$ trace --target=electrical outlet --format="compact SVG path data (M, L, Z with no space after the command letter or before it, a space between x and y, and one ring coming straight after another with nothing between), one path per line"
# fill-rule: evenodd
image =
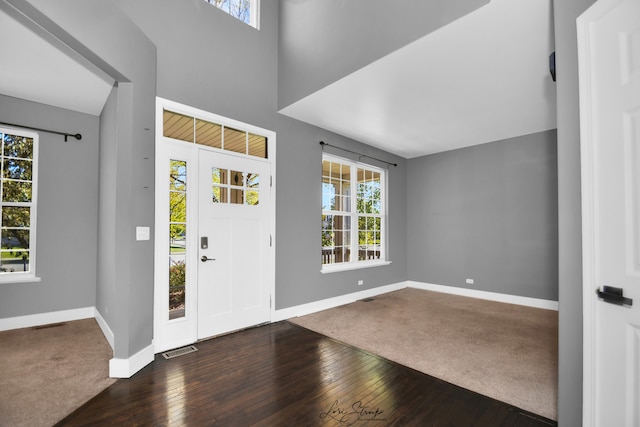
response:
M357 285L358 283L358 286L364 285L364 280L358 280Z
M467 284L474 284L474 279L467 278L466 281Z

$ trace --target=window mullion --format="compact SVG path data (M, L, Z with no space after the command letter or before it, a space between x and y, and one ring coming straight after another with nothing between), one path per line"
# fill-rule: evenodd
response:
M350 243L351 257L350 262L355 264L358 260L358 219L357 206L358 202L357 187L357 168L354 164L350 164L350 182L351 202L350 207L351 229L351 239Z

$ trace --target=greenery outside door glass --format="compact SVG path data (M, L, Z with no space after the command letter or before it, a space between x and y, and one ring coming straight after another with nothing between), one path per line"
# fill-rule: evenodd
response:
M169 320L185 317L186 301L186 275L187 261L186 257L187 239L187 161L171 160L170 161L169 186L169 264Z

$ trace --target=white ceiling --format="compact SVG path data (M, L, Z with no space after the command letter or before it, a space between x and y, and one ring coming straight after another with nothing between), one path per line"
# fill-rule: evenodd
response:
M98 69L63 47L41 29L29 24L28 20L20 18L18 14L9 10L0 9L0 55L3 63L0 67L0 94L42 103L93 115L99 115L115 81Z
M556 89L549 72L549 56L554 49L552 10L552 0L492 0L488 5L396 51L281 110L283 114L408 158L489 142L556 128Z
M549 76L548 57L554 48L551 0L492 0L488 5L398 50L283 109L282 113L404 157L409 158L556 128L555 85ZM11 58L10 66L0 66L0 93L7 95L94 115L100 114L114 81L91 64L59 46L39 28L34 30L25 19L0 9L0 40L9 42L0 43L0 58Z

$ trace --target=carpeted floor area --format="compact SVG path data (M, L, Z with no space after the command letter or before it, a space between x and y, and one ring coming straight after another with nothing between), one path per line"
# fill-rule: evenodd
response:
M0 358L2 365L0 369L0 426L27 427L51 426L116 381L108 377L108 362L113 356L112 350L94 319L85 319L39 328L27 328L0 332Z
M290 320L294 323L452 383L557 421L557 355L558 313L554 311L408 288L379 296L368 302L362 301Z

